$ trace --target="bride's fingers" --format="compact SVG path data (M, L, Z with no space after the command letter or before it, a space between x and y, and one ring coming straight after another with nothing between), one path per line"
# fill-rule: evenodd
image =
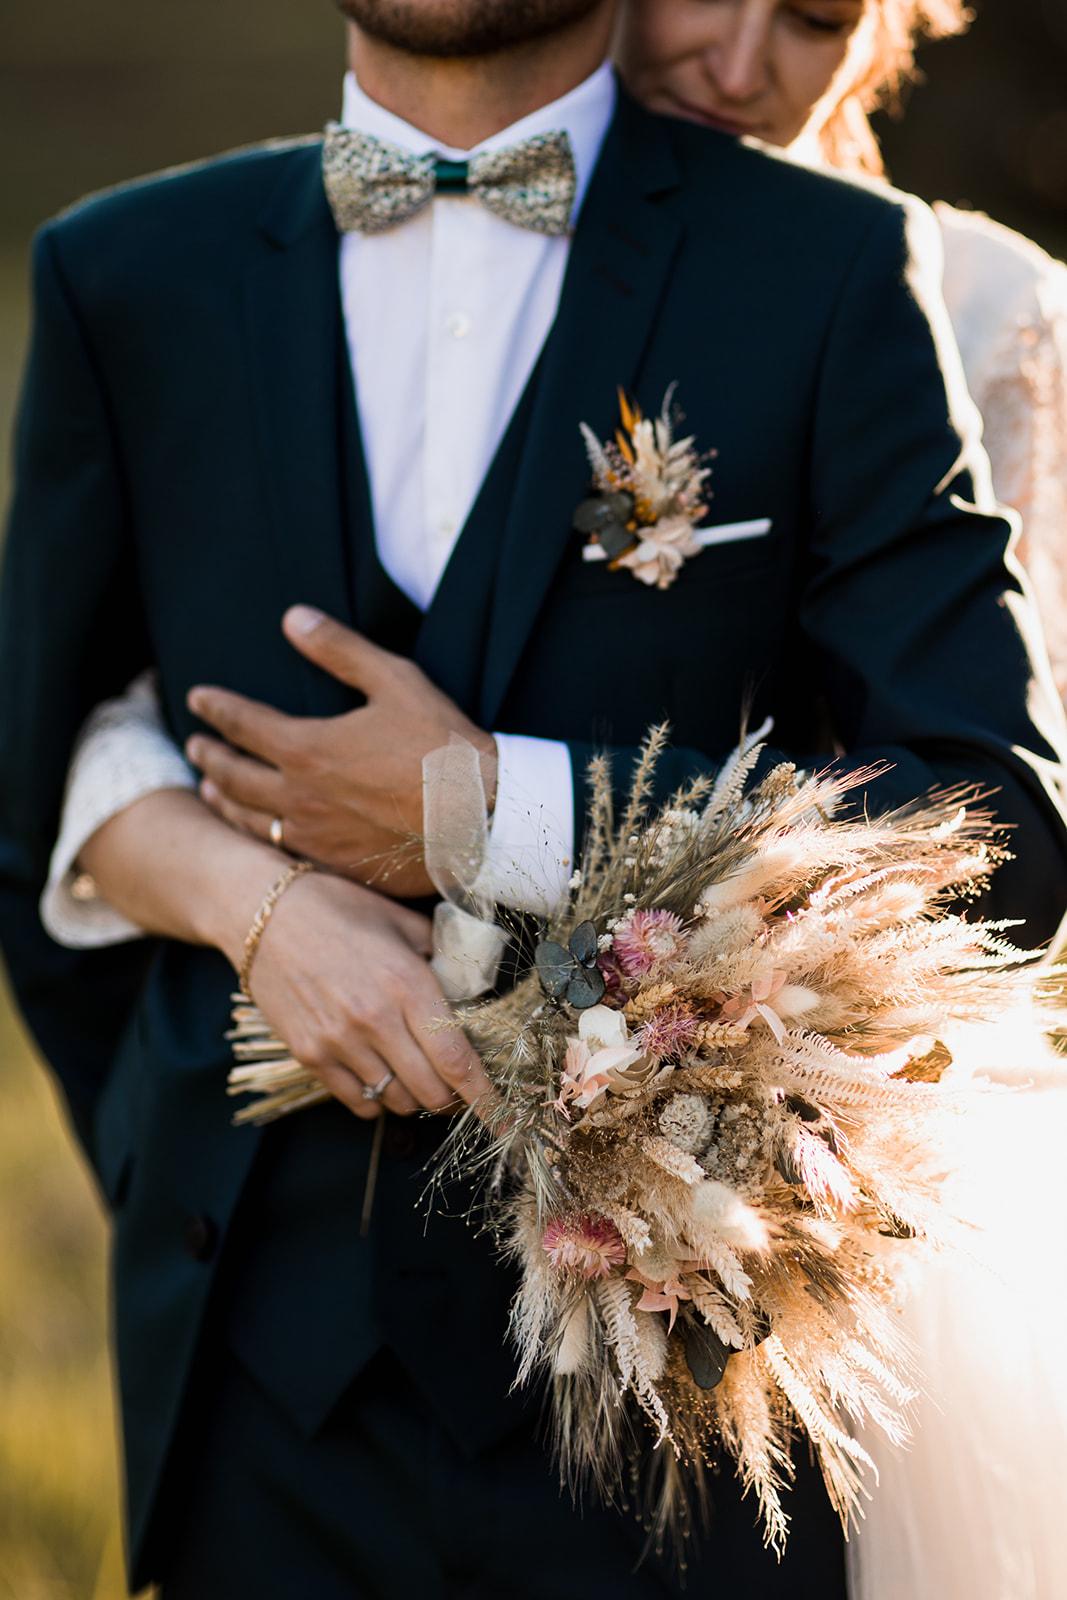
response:
M400 1083L421 1107L433 1113L454 1109L456 1101L455 1093L436 1071L428 1051L408 1031L402 1014L397 1013L385 1027L379 1027L373 1039L375 1049L396 1074Z
M387 908L397 930L414 952L427 959L433 954L432 922L429 918L397 901L386 901Z
M345 1051L345 1059L336 1063L336 1070L329 1068L319 1074L326 1087L349 1109L362 1118L375 1117L382 1107L400 1116L410 1116L420 1108L387 1061L370 1048L364 1046ZM370 1099L363 1090L376 1088L389 1078L393 1077L379 1096Z
M424 1053L436 1078L445 1085L453 1098L486 1111L495 1099L495 1093L485 1073L483 1064L452 1013L433 975L428 967L414 977L409 987L405 1010L407 1026L420 1051Z
M337 1060L317 1066L314 1070L314 1074L331 1095L361 1120L372 1120L381 1114L381 1106L375 1101L369 1101L362 1096L362 1083L355 1073Z
M366 1105L367 1099L362 1094L362 1088L375 1089L387 1079L391 1080L379 1097L380 1103L395 1114L403 1116L410 1116L420 1109L418 1102L405 1086L394 1066L370 1047L366 1045L352 1066L360 1080L361 1086L360 1093Z

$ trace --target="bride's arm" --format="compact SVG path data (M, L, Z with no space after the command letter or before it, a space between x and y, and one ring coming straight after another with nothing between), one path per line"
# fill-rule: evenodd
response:
M237 834L213 817L194 793L160 786L136 798L105 819L79 849L79 868L91 878L109 913L140 936L151 935L219 948L237 971L241 962L244 936L263 897L285 868L285 858L268 846Z
M40 903L41 920L54 941L70 948L94 948L144 936L146 928L122 913L104 897L86 869L83 854L85 844L107 820L155 791L194 791L197 779L164 727L154 672L142 674L123 694L96 707L78 738L68 776L59 835L52 853L48 878Z
M1067 268L1029 241L982 216L938 206L945 242L946 298L964 361L969 388L984 419L984 442L990 458L997 498L1020 513L1024 530L1016 551L1029 573L1060 695L1067 701Z
M999 496L1022 515L1023 533L1018 552L1031 578L1058 689L1067 701L1067 268L1051 262L1036 288L1032 310L1016 322L1014 358L991 374L985 394L977 400L986 417L987 440Z
M459 1030L440 1026L449 1012L428 964L429 924L423 916L370 890L325 873L313 873L293 882L277 903L262 936L251 972L251 995L298 1060L359 1117L377 1116L378 1103L363 1092L391 1075L396 1079L381 1098L396 1113L449 1110L458 1096L471 1103L489 1088L479 1061ZM110 905L134 926L163 937L217 947L239 971L249 927L268 892L292 864L292 858L218 820L194 793L156 790L111 816L82 847L80 861Z

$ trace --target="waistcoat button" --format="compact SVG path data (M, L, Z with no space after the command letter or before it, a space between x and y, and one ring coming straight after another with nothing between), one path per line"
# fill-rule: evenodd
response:
M186 1218L183 1234L184 1251L195 1261L204 1262L210 1261L215 1252L218 1238L218 1228L212 1218L203 1214L194 1214Z

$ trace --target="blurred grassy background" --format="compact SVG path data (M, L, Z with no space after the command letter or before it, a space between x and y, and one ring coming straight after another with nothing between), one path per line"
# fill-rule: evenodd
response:
M42 219L84 193L130 176L270 135L314 130L336 111L342 34L331 0L262 0L253 8L227 0L186 0L180 8L154 3L4 0L0 80L0 435L8 437L26 331L25 264L29 234ZM61 1112L6 1000L0 997L0 1573L0 1600L117 1600L124 1594L117 1517L117 1456L106 1339L105 1227L94 1190L68 1136ZM895 181L922 194L974 204L1067 254L1067 9L1062 0L984 0L971 38L923 52L930 83L914 95L906 122L885 129ZM7 501L6 450L0 475L0 500Z

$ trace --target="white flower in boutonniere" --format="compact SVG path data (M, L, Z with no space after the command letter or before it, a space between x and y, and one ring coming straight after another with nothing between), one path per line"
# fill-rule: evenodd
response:
M697 535L711 493L705 487L712 469L706 464L716 452L700 457L693 436L676 440L671 412L672 386L656 419L648 418L619 390L621 422L613 441L602 443L584 422L581 429L594 478L593 493L578 506L573 527L587 539L583 555L589 560L607 560L612 569L628 568L641 582L664 590L672 584L684 562L704 548Z

